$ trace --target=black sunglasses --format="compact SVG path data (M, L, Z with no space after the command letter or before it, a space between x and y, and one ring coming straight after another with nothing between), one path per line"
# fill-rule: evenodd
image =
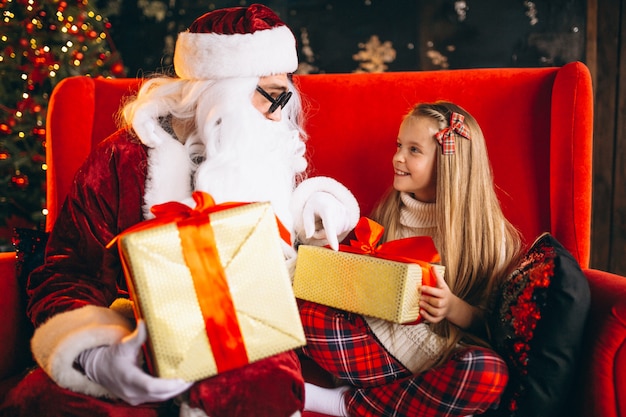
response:
M256 90L261 94L269 101L272 103L269 109L268 114L274 113L279 107L284 108L287 103L292 96L292 92L282 92L278 97L274 99L270 94L261 87L257 85Z

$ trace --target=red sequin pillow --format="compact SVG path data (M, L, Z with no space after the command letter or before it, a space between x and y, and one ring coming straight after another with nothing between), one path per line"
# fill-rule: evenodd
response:
M522 259L518 266L505 282L493 312L491 326L493 347L507 362L509 369L509 381L498 410L485 414L492 416L524 417L529 416L567 416L567 400L573 388L581 350L583 332L590 303L590 294L587 280L574 257L548 232L538 238Z

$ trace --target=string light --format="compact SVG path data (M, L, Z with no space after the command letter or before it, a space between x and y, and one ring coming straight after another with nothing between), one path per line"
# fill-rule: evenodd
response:
M110 24L85 0L74 2L59 0L44 2L36 0L2 0L0 19L4 28L0 36L0 61L3 67L2 88L9 93L1 104L0 121L0 183L0 205L15 200L16 205L29 212L20 214L35 220L35 224L40 224L40 217L48 214L45 204L45 177L48 167L45 161L46 132L45 115L51 90L63 78L78 74L110 77L124 75L124 68L107 34ZM0 228L4 223L4 219L0 217ZM4 205L2 213L7 213Z

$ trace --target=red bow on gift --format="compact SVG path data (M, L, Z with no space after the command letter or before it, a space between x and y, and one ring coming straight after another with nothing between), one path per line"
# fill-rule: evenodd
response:
M432 286L436 286L437 280L435 274L432 270L432 263L438 263L442 261L431 237L427 236L422 236L406 238L394 240L381 244L376 243L382 238L384 231L384 227L371 219L361 216L354 230L356 240L351 240L349 245L339 244L339 250L346 252L368 255L383 259L407 263L414 263L420 265L422 272L422 285ZM417 324L422 320L420 315L416 321L404 324L409 325Z
M228 202L217 205L211 195L207 193L199 191L194 191L192 197L197 206L192 208L182 203L174 201L164 203L153 206L150 210L155 215L154 219L143 221L123 232L124 233L141 230L145 228L193 217L202 217L219 211L238 207L249 203L239 202ZM281 237L287 244L291 246L291 240L290 233L277 217L277 223ZM111 246L120 237L118 236L107 246Z
M427 236L421 236L394 240L381 244L377 244L384 232L384 227L371 219L361 216L354 230L356 240L351 240L349 245L339 244L340 250L346 252L369 255L384 259L407 263L414 263L419 264L422 268L422 281L423 285L433 286L436 285L436 279L431 272L431 263L438 263L442 261L431 237Z

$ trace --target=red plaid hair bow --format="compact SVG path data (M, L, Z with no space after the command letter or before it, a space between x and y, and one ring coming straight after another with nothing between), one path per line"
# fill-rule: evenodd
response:
M446 155L455 154L455 138L454 133L466 139L470 140L471 137L469 128L464 123L464 116L456 112L452 112L449 126L440 130L435 136L437 140L442 147L442 154Z

